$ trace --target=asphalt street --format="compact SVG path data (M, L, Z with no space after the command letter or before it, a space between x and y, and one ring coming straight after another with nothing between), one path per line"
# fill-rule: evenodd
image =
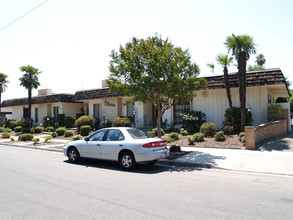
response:
M0 219L7 219L153 219L293 219L293 178L289 176L248 173L218 170L181 167L173 167L161 165L149 166L139 165L135 171L125 171L116 163L92 160L86 160L78 164L70 164L62 153L10 147L0 145Z

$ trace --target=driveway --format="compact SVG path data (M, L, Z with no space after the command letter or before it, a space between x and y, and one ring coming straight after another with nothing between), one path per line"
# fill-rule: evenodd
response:
M293 152L293 136L292 132L290 133L280 137L272 138L259 144L258 145L258 149L262 151L274 151L289 152Z

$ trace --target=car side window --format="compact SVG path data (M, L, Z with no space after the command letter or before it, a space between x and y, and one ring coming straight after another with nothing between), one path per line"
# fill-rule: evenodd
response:
M93 134L89 137L89 141L102 141L104 136L106 132L106 130L102 130L100 131L99 131Z
M110 129L112 130L108 130L107 135L106 133L105 141L123 141L125 139L124 136L120 130L114 129Z

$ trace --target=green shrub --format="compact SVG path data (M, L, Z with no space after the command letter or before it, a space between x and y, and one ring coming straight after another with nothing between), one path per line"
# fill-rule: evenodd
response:
M102 126L103 128L112 127L112 122L106 119L107 120L103 120L102 122Z
M76 113L76 120L85 115L85 113Z
M193 140L196 142L204 142L204 134L202 133L195 133L193 136Z
M48 127L46 127L45 131L48 132L53 132L55 130L54 127L50 126Z
M169 143L176 141L175 140L168 136L165 138L168 144Z
M64 137L72 137L73 135L73 131L69 130L66 130L64 134Z
M54 125L54 118L50 116L47 116L43 118L43 123L42 123L44 127L47 127L45 128L49 127L53 127Z
M243 143L245 143L245 132L241 132L240 134L239 132L239 141Z
M183 128L180 129L180 134L184 136L188 135L188 131Z
M177 145L172 145L169 150L171 151L169 152L180 152L181 151L181 147Z
M11 142L12 141L15 141L15 138L14 137L10 137Z
M180 113L180 115L182 122L183 126L187 131L192 132L198 132L200 128L201 125L205 122L206 122L206 115L200 111L190 111L192 112L184 113Z
M234 126L232 125L226 125L226 127L225 125L223 129L225 134L230 135L234 133Z
M234 130L237 134L240 130L241 118L241 112L239 107L233 107L233 111L235 116L234 126ZM230 108L226 108L224 116L225 120L223 123L224 127L226 125L232 125L232 118L230 112ZM246 109L245 116L245 124L246 126L250 126L252 123L253 122L252 115L251 111L248 111L248 109Z
M5 125L6 128L10 128L10 129L14 130L14 128L18 126L17 122L13 120L11 120L10 122L9 120L8 126ZM21 126L20 124L19 126Z
M151 131L147 131L146 133L151 137L155 137L155 134Z
M16 126L14 129L15 132L21 132L22 130L22 126Z
M131 125L130 119L127 117L116 117L118 118L114 119L113 123L113 127L130 127Z
M53 136L47 136L44 141L46 143L47 143L54 138L51 137Z
M31 129L27 127L23 127L22 130L23 135L24 134L31 133Z
M214 140L217 141L225 141L226 140L226 136L225 136L223 131L221 131L217 132L214 136Z
M38 144L36 143L40 142L40 138L36 137L38 138L34 138L31 140L35 143L33 144Z
M3 132L4 131L4 127L0 127L0 132Z
M74 141L78 140L82 140L84 138L80 135L77 135L73 136L71 140Z
M190 137L188 137L188 141L189 145L194 145L194 139Z
M4 128L4 132L10 133L11 131L12 133L12 129L8 128Z
M25 134L23 134L19 135L18 140L21 141L32 141L33 137L33 135L29 133Z
M70 116L66 116L65 119L65 124L66 128L72 128L75 124L75 119L74 118Z
M80 131L80 135L83 136L88 136L91 130L91 127L88 125L83 125L82 127L81 125Z
M34 127L33 131L34 129L34 133L42 133L43 132L45 128L40 126L35 126L37 127Z
M267 117L268 121L274 121L281 120L282 118L282 106L279 104L270 104L267 109Z
M175 132L171 132L168 136L176 141L177 140L179 140L179 133Z
M214 135L216 131L216 125L214 123L210 122L205 122L200 128L200 133L203 133L205 137L210 137L214 136Z
M93 116L89 116L85 115L86 116L81 116L80 118L75 121L75 125L80 133L80 128L85 125L89 125L91 128L91 130L94 130L96 122L97 122L97 119L94 117Z
M60 127L55 130L59 137L60 136L64 136L66 129L65 127Z
M155 137L159 136L158 135L158 132L157 128L155 128L151 131L153 132ZM162 136L166 134L165 133L163 129L161 127L161 134Z
M6 132L3 132L2 134L2 138L10 138L10 134Z
M51 135L53 138L57 137L58 136L57 132L53 131Z
M64 127L65 125L65 114L58 114L57 116L57 120L59 124L59 126L60 126Z

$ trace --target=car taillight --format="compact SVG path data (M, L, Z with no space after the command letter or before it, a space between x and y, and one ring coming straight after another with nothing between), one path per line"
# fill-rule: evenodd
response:
M152 142L144 144L143 147L147 148L158 147L163 146L167 144L167 141L158 141L156 142Z

